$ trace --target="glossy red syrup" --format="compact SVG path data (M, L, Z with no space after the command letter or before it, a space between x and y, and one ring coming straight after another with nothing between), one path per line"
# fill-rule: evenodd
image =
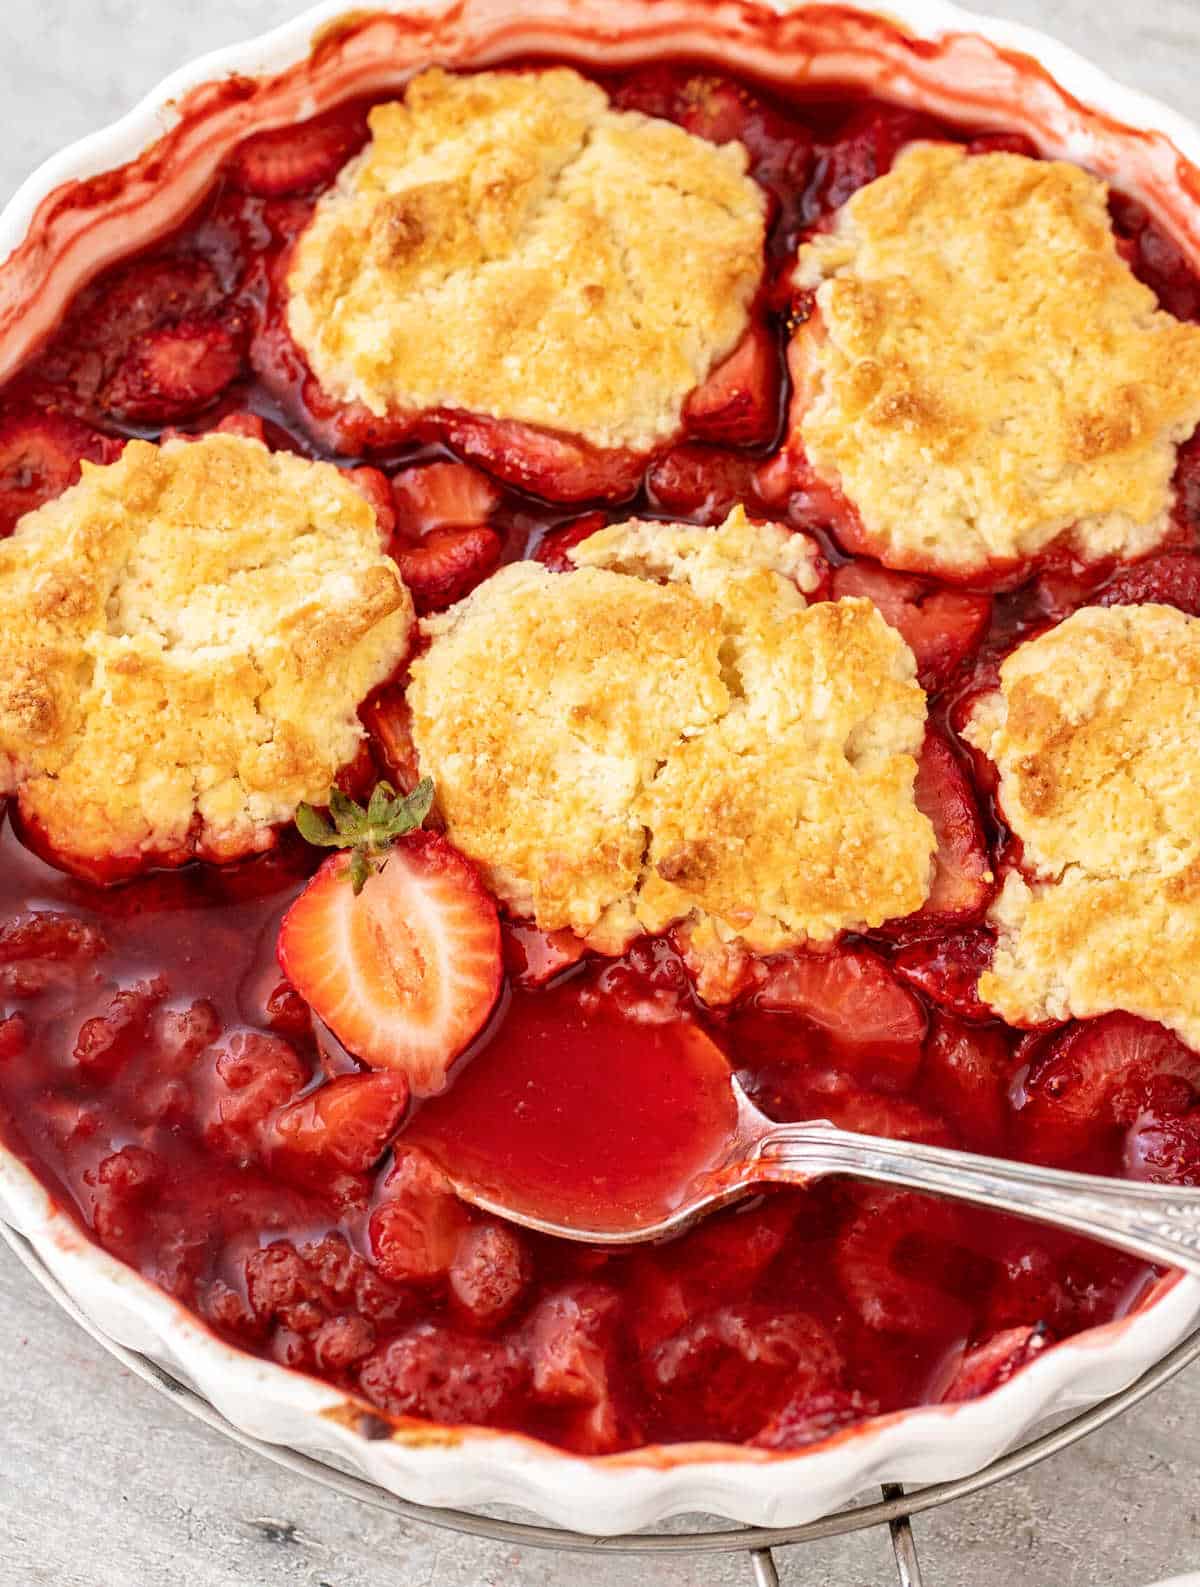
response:
M515 991L494 1035L443 1097L424 1104L406 1132L405 1141L423 1147L452 1175L499 1204L581 1228L616 1229L652 1223L672 1213L700 1173L715 1167L727 1156L736 1120L729 1066L720 1049L691 1021L679 1019L650 1024L630 1020L602 1003L592 1009L574 982L535 993ZM572 1028L569 1060L563 1056L563 1027Z
M228 867L195 864L106 888L71 879L24 847L7 819L0 834L0 1133L103 1245L157 1282L234 1344L325 1377L387 1415L514 1428L587 1454L703 1437L797 1449L877 1411L986 1392L1048 1344L1123 1313L1145 1293L1150 1270L1115 1252L973 1209L839 1181L766 1195L663 1245L620 1252L526 1235L452 1196L429 1152L535 1193L543 1207L623 1203L636 1216L662 1204L715 1148L729 1121L701 1080L721 1055L768 1114L1180 1182L1200 1181L1200 1072L1173 1037L1124 1016L1028 1034L991 1021L971 990L991 951L980 871L1014 851L985 774L953 734L964 707L1012 643L1091 598L1199 604L1200 455L1193 442L1180 451L1177 546L1120 575L1055 557L1012 593L959 592L849 556L815 498L790 504L791 522L820 538L837 588L870 592L915 647L937 731L921 771L943 847L937 906L818 960L803 955L742 971L733 1003L716 1013L694 995L680 943L640 941L616 962L585 958L524 928L509 929L509 982L490 1026L452 1072L451 1090L402 1121L387 1077L366 1075L315 1022L274 963L277 922L321 857L286 835L274 854ZM239 149L188 225L86 287L51 343L0 392L0 531L73 480L80 456L108 459L126 436L202 431L228 420L309 455L328 455L331 409L280 328L285 252L339 166L364 140L366 104L354 103L293 133L272 133ZM773 207L760 336L724 389L697 402L699 426L633 477L570 507L476 479L465 493L487 520L464 527L422 463L480 453L474 430L382 438L367 425L344 433L335 462L358 468L421 604L436 610L505 560L538 554L553 567L579 535L630 512L717 522L735 499L760 507L758 467L772 455L787 396L783 356L789 320L804 310L785 277L796 243L917 135L999 144L871 100L789 102L680 64L631 70L605 79L619 103L677 119L702 136L743 138ZM1200 311L1197 276L1135 203L1114 198L1114 225L1133 266L1177 315ZM402 711L382 698L364 710L376 772L410 775ZM550 466L584 467L551 451Z

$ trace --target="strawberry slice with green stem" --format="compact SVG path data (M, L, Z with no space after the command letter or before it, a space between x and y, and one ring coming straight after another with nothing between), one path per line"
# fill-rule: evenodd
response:
M389 784L378 785L366 809L335 789L330 791L328 819L306 804L297 811L297 826L309 842L343 850L326 861L289 909L281 924L277 952L284 974L352 1055L372 1067L403 1072L416 1096L432 1095L442 1089L449 1066L481 1029L496 1002L503 974L497 907L470 862L439 835L418 830L433 801L432 783L425 778L409 795L397 798Z

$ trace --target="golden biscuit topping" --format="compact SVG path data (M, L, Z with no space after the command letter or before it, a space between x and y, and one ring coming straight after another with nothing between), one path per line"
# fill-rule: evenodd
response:
M300 800L322 798L337 771L353 757L363 736L356 705L404 658L412 622L412 604L392 561L383 554L374 514L362 494L336 469L235 436L212 434L192 444L129 442L118 462L102 468L84 462L81 482L23 519L0 549L0 792L20 791L21 808L62 856L87 863L199 852L222 858L264 846L272 826L291 817Z
M1195 744L1200 733L1200 621L1164 605L1082 609L1041 637L1019 646L1001 666L1000 689L977 705L965 735L998 766L1004 816L1023 843L1026 876L1010 875L992 913L1000 936L992 970L980 980L980 995L1010 1023L1023 1024L1123 1010L1164 1023L1200 1047L1200 987L1194 970L1200 954L1200 825L1196 818Z
M1087 558L1139 556L1160 541L1168 528L1176 447L1200 421L1200 329L1159 310L1152 290L1138 281L1117 252L1102 182L1072 165L1000 153L970 157L959 146L920 143L901 154L891 172L858 191L844 206L834 230L801 248L797 281L816 288L818 311L792 347L800 398L799 434L811 466L843 492L860 516L870 548L891 565L965 574L1032 556L1065 532Z
M934 840L930 823L914 806L913 783L926 712L911 652L867 601L805 603L818 578L811 541L777 526L751 524L739 508L718 530L636 521L606 528L573 549L574 571L558 575L530 562L506 566L455 608L422 624L432 643L414 666L409 698L421 768L433 778L451 839L477 861L508 906L549 930L569 927L602 952L619 952L634 936L686 919L713 922L719 936L765 952L913 912L927 897Z
M573 432L598 445L647 448L677 430L684 399L742 336L762 269L765 205L740 144L713 145L665 121L611 109L604 90L567 68L455 76L431 68L409 83L404 101L377 106L369 116L373 140L321 202L297 245L289 280L289 325L323 387L340 401L364 403L375 414L446 407Z

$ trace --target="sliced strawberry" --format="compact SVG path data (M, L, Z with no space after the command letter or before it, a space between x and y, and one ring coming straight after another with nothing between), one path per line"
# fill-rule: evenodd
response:
M828 1089L818 1096L814 1095L806 1116L824 1118L841 1128L863 1134L880 1136L888 1139L918 1141L931 1145L948 1146L958 1145L958 1139L942 1117L907 1099L847 1085Z
M954 1403L977 1398L1009 1382L1014 1374L1043 1352L1051 1342L1044 1326L1026 1325L1003 1330L966 1351L954 1376L940 1398L945 1403Z
M449 445L506 482L551 501L624 500L634 495L640 482L645 460L640 454L620 449L603 450L575 437L511 421L457 413L448 415L436 425Z
M960 664L976 652L989 626L992 605L990 597L934 586L919 578L891 571L871 561L854 560L834 570L832 584L834 599L855 596L871 599L887 622L899 631L916 657L920 685L931 694L944 687Z
M663 454L652 463L646 475L647 490L653 504L660 509L705 522L720 522L735 504L754 504L760 499L756 483L758 463L752 458L695 444L682 444Z
M960 1258L961 1214L948 1202L899 1190L872 1187L857 1193L859 1209L840 1235L835 1254L835 1267L847 1297L868 1328L910 1336L943 1332L966 1322L966 1308L955 1293L955 1269Z
M501 493L496 484L480 471L465 464L446 461L405 469L396 474L390 485L399 529L407 535L423 536L439 528L479 526L485 523L500 503Z
M396 787L406 793L412 790L420 779L419 756L412 738L412 718L404 684L387 684L362 705L359 713L385 771Z
M932 824L937 844L929 895L918 913L891 924L889 932L900 935L934 926L965 924L979 917L992 897L994 879L982 824L970 782L945 738L936 729L928 728L921 753L914 788L915 803Z
M394 535L389 549L412 596L416 611L421 614L446 608L467 594L496 568L502 552L502 540L493 529L481 527L437 528L416 542L408 543Z
M927 1021L919 1000L898 981L884 961L864 948L845 948L826 953L794 953L768 962L766 977L752 1001L760 1011L800 1015L846 1047L861 1046L908 1056L921 1048Z
M278 957L284 974L351 1053L374 1067L402 1071L419 1097L440 1091L451 1063L479 1031L495 1003L503 977L497 909L469 862L437 834L414 832L389 849L384 867L370 875L357 895L350 883L351 857L340 852L325 862L285 915L279 932Z
M565 929L547 933L529 922L506 921L502 927L504 960L509 974L517 984L526 987L536 987L544 985L566 969L579 962L587 952L585 944L572 931Z
M241 373L243 358L239 339L225 326L213 320L186 319L147 332L137 339L104 390L105 406L126 419L148 423L159 423L198 411L210 403Z
M1200 432L1196 432L1179 447L1176 456L1176 466L1173 482L1175 493L1175 520L1184 531L1195 537L1200 531Z
M216 433L236 435L268 444L268 436L265 422L259 415L252 412L241 410L228 413L214 427Z
M604 513L597 511L559 525L542 536L533 553L534 559L556 572L569 572L574 565L567 553L576 546L604 527L608 521Z
M767 443L777 432L782 391L782 370L777 341L767 325L753 323L734 350L689 397L682 412L687 431L700 440L736 446Z
M892 967L901 978L931 1001L962 1019L985 1023L993 1021L996 1015L979 998L977 989L980 976L991 966L995 945L993 934L984 928L974 928L915 942L903 948L893 957Z
M79 479L82 459L109 464L120 455L124 442L105 436L74 419L55 412L30 412L13 414L0 421L0 535L8 534L23 515L58 495Z
M244 191L259 197L272 198L312 191L331 182L344 163L362 146L368 133L363 117L347 119L343 116L336 119L325 118L256 134L240 142L230 159L228 170L233 181Z
M369 502L374 512L381 537L388 540L396 529L396 514L393 500L391 483L383 472L373 467L361 466L347 471L346 476Z
M953 1124L960 1138L971 1150L1001 1155L1006 1147L1011 1116L1008 1093L1014 1063L1006 1042L998 1029L978 1029L938 1012L934 1019L920 1076L921 1098Z
M1162 1026L1120 1012L1077 1023L1040 1046L1025 1078L1016 1119L1023 1154L1045 1161L1068 1161L1087 1153L1111 1150L1114 1136L1134 1125L1147 1112L1164 1118L1181 1116L1194 1103L1200 1088L1200 1056Z
M469 1214L443 1173L425 1153L402 1145L397 1149L395 1164L383 1183L382 1200L371 1216L368 1241L378 1270L391 1281L427 1283L447 1276L463 1235L471 1225Z
M843 1430L880 1413L879 1403L854 1390L830 1388L816 1391L806 1390L793 1397L749 1442L755 1447L776 1451L790 1451L822 1442Z
M332 1168L354 1173L366 1173L376 1164L403 1121L410 1095L403 1073L345 1074L284 1105L271 1120L265 1140L272 1164L319 1179Z
M1190 551L1174 551L1150 557L1121 570L1109 581L1095 598L1096 604L1104 607L1150 603L1171 605L1193 617L1200 617L1200 555Z

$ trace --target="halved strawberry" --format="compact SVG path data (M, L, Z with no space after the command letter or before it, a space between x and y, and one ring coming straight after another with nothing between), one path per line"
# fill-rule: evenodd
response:
M1194 617L1200 616L1200 555L1191 551L1173 551L1150 557L1118 572L1095 598L1096 605L1110 606L1152 603L1171 605Z
M755 459L697 444L682 444L661 455L651 464L646 477L647 490L653 504L663 510L694 518L703 522L719 522L736 503L756 503L759 499L757 480L758 464Z
M504 922L502 933L504 958L509 973L517 984L526 987L540 987L583 958L587 950L583 941L568 929L546 933L530 922Z
M496 420L484 416L453 413L439 419L435 427L453 449L508 483L551 501L624 500L636 493L646 461L640 454L622 449L601 449L573 436L507 420Z
M607 519L604 513L597 511L559 525L542 536L533 553L534 559L556 572L569 572L575 566L566 553L606 525Z
M341 853L326 861L284 916L278 940L278 959L285 975L351 1053L373 1067L403 1071L416 1095L427 1096L442 1090L449 1067L485 1023L499 992L502 976L499 923L495 904L466 858L438 835L416 832L396 842L356 894L351 883L351 858Z
M186 319L149 331L137 339L103 391L106 406L124 418L140 422L159 423L197 411L215 399L242 371L242 350L239 339L225 326L213 320Z
M757 1011L800 1015L844 1050L861 1049L886 1069L886 1078L898 1086L916 1070L927 1021L920 1001L897 980L883 959L863 948L843 948L827 953L795 953L769 960L763 982L750 1001Z
M856 559L834 570L832 584L834 599L856 595L872 600L886 621L899 631L915 655L921 687L932 693L944 687L957 667L978 649L990 622L992 600L988 596L937 587L917 577L892 571L870 561Z
M333 1168L353 1173L367 1173L377 1162L402 1123L409 1101L409 1086L402 1072L341 1075L281 1107L269 1123L264 1142L274 1165L320 1178Z
M770 442L777 430L782 389L782 371L778 345L769 327L757 322L748 329L735 349L688 398L682 413L687 431L700 440L742 446Z
M976 1398L1006 1384L1015 1373L1044 1351L1050 1342L1046 1329L1039 1325L1026 1325L1003 1330L966 1351L953 1378L941 1396L943 1403L954 1403Z
M326 118L255 134L238 145L229 162L229 174L239 188L256 196L271 198L311 191L332 181L343 164L363 145L368 131L363 117L342 118Z
M464 527L484 524L500 503L501 492L494 482L478 470L462 463L445 461L404 469L390 482L398 527L407 535L424 536L433 530L448 527Z
M416 542L407 542L398 535L393 537L389 549L411 594L418 614L444 609L463 597L496 568L502 552L501 537L489 527L472 527L448 527L435 529Z
M995 1013L979 998L977 989L980 976L992 965L995 943L992 933L985 928L978 927L915 942L896 953L892 960L892 967L902 980L913 986L931 1001L962 1019L982 1023L994 1021Z
M0 536L9 533L21 516L60 494L79 479L81 459L104 464L116 460L125 442L103 435L77 420L55 412L30 412L13 414L0 422Z
M1200 1090L1200 1055L1160 1025L1120 1012L1074 1024L1038 1048L1025 1078L1016 1119L1023 1154L1048 1162L1068 1161L1088 1152L1112 1150L1115 1136L1137 1123L1146 1112L1165 1118L1182 1116L1194 1103Z
M979 1029L938 1013L934 1019L920 1075L921 1097L955 1126L961 1140L973 1150L994 1154L1002 1153L1006 1147L1011 1113L1007 1095L1014 1063L1005 1040L997 1028Z

